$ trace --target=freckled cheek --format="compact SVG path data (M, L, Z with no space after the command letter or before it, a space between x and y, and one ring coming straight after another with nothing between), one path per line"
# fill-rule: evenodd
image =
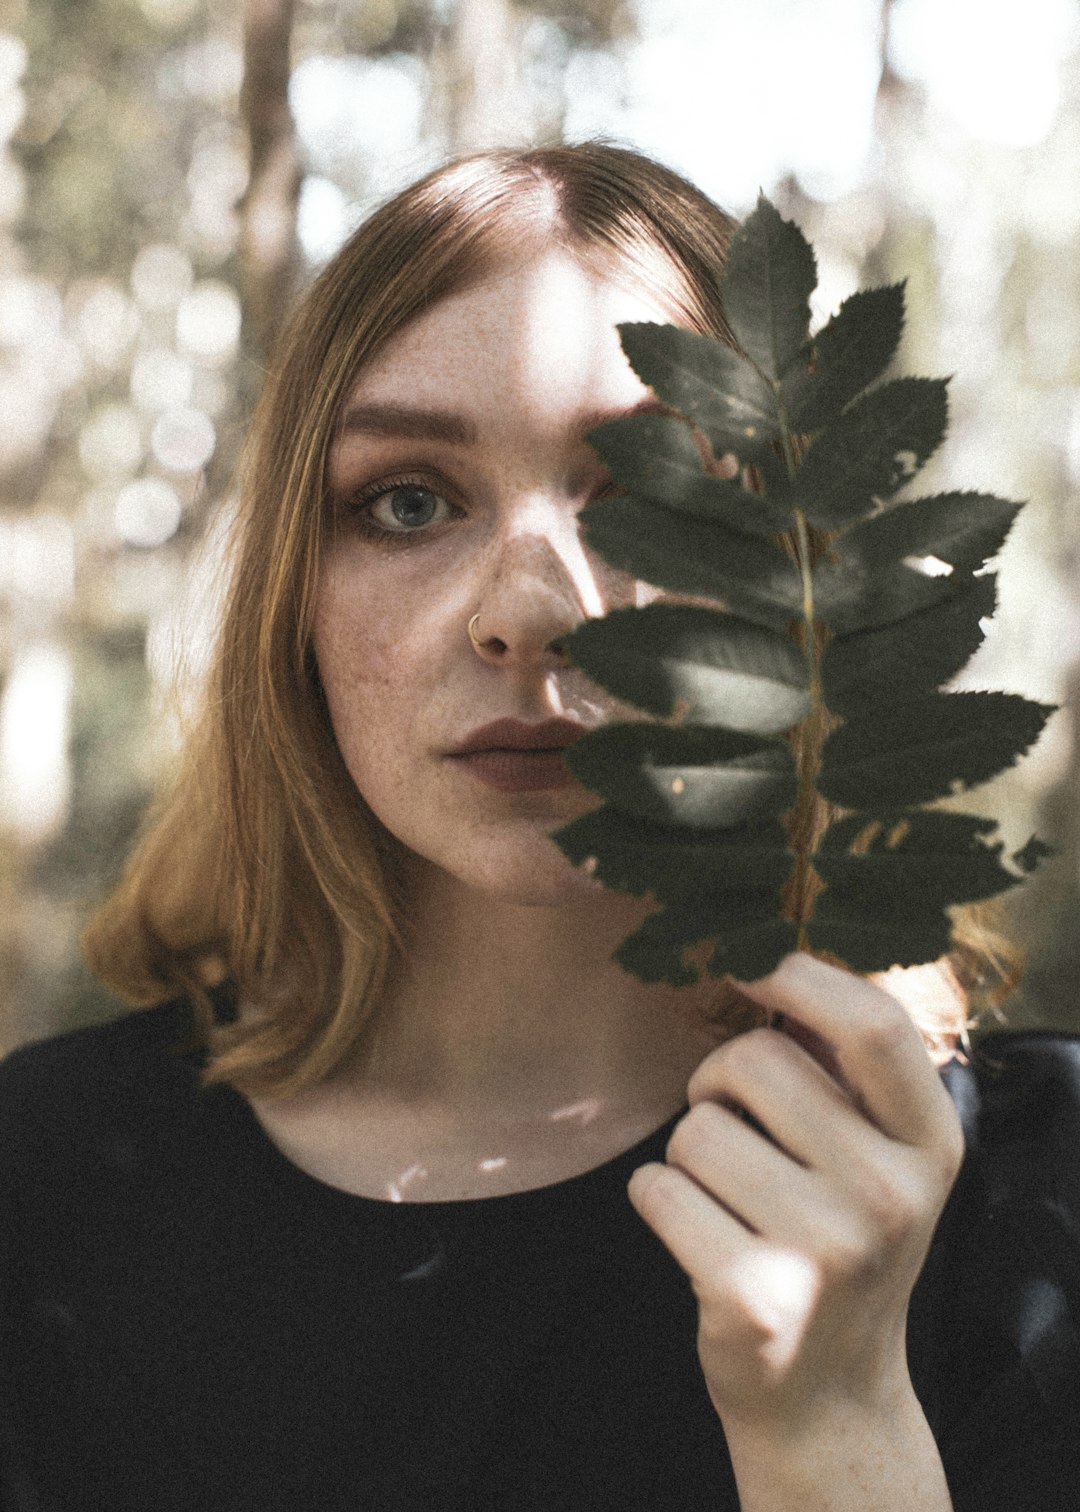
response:
M432 690L425 694L425 668L431 670L430 646L424 654L423 638L410 632L399 611L396 615L351 584L345 590L331 579L320 588L313 628L313 647L329 709L333 730L345 763L360 790L393 784L393 774L408 765L406 754L412 746Z
M344 735L343 727L368 718L373 709L387 704L387 694L400 679L400 671L395 665L400 653L395 656L394 639L388 627L369 615L359 613L339 593L321 591L316 609L312 641L321 680L339 739Z

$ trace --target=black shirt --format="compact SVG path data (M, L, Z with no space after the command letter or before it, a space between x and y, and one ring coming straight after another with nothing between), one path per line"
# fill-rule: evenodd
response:
M230 1088L198 1089L190 1007L176 1002L19 1049L0 1064L0 1509L12 1512L544 1512L736 1512L738 1501L720 1424L707 1394L696 1351L697 1308L687 1276L629 1204L625 1184L637 1164L660 1159L680 1112L643 1142L590 1172L534 1191L458 1202L397 1203L350 1195L301 1172L271 1143L244 1098ZM988 1036L972 1067L953 1062L942 1073L963 1117L969 1150L912 1301L908 1344L913 1381L940 1446L957 1512L1077 1512L1080 1502L1080 1039L1031 1032Z

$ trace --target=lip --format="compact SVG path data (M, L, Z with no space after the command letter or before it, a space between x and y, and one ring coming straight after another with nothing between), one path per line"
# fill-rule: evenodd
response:
M562 759L562 751L586 732L585 727L574 721L559 718L534 725L511 719L503 719L478 728L455 750L447 753L447 758L459 765L486 786L505 792L539 791L570 786L577 781Z
M554 719L535 724L531 724L514 719L500 719L478 728L470 733L462 743L447 753L451 756L465 756L483 752L505 751L544 752L562 750L586 733L586 727L576 721L565 719Z

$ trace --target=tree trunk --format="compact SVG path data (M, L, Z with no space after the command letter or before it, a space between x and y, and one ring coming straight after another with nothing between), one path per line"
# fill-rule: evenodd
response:
M441 88L446 138L450 153L455 156L500 146L522 146L528 141L530 121L517 70L517 20L509 0L458 0L453 21L440 58Z
M250 179L239 207L241 218L240 255L246 353L262 365L267 359L295 288L299 265L297 209L302 172L288 97L290 46L296 0L244 0L244 74L241 92L241 114L250 144Z

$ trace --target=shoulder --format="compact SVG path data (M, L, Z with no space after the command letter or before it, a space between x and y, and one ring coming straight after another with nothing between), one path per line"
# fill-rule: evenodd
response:
M1080 1212L1080 1166L1075 1157L1080 1144L1080 1036L1053 1031L999 1031L982 1037L969 1064L953 1062L942 1073L962 1118L969 1150L980 1165L993 1192L1001 1192L1018 1177L1034 1179L1039 1188L1062 1184L1061 1192Z
M968 1065L952 1064L942 1073L964 1123L968 1152L960 1185L963 1190L960 1251L953 1261L978 1324L1002 1332L1049 1411L1080 1386L1080 1036L1048 1031L1003 1031L984 1036Z
M192 1098L198 1084L194 1016L190 1003L179 998L148 1009L132 1010L113 1020L80 1028L21 1046L0 1060L0 1180L6 1184L39 1174L62 1157L77 1162L79 1150L91 1147L110 1129L148 1124Z

